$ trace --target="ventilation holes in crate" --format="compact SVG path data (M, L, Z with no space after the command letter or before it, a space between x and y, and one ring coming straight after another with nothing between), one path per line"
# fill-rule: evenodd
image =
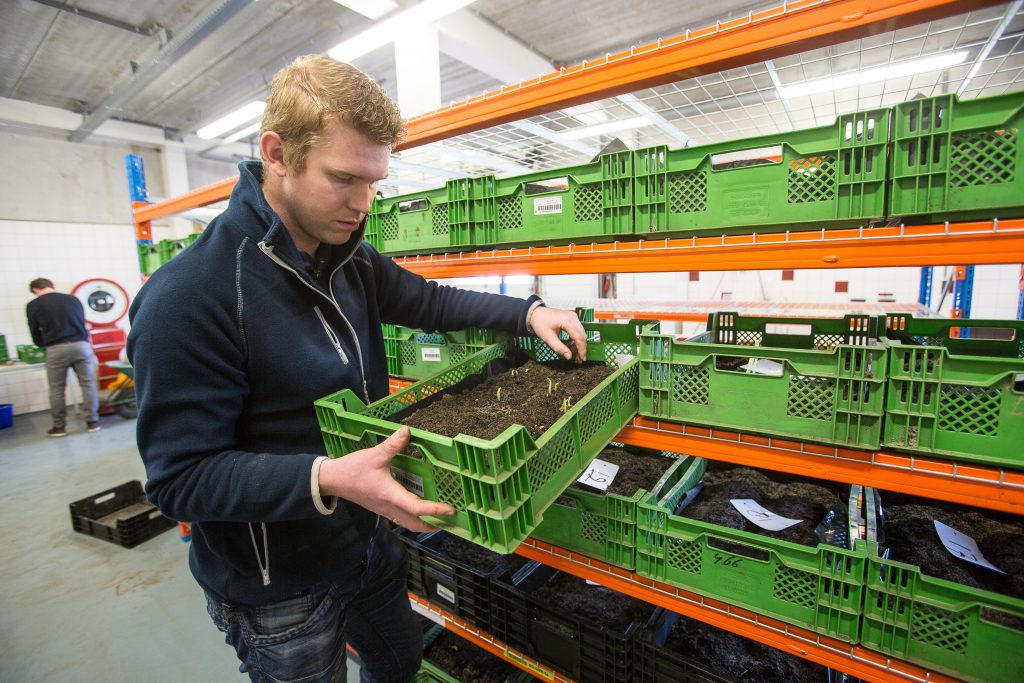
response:
M497 202L498 214L498 223L499 229L506 230L515 230L523 227L522 200L517 196L511 195L505 197L499 198Z
M434 472L439 501L448 504L458 510L466 509L459 474L445 468L435 467Z
M1023 336L1019 343L1019 347L1018 356L1020 358L1024 358L1024 338Z
M534 360L539 363L543 363L559 359L559 356L545 343L538 340L532 340L536 343L532 344L532 348L523 349L528 352L532 352Z
M773 579L773 594L775 598L803 607L810 608L814 606L816 597L818 577L814 574L793 569L779 563L775 568Z
M607 539L607 518L595 514L587 511L582 511L582 535L585 539L602 544L606 543Z
M398 236L398 220L396 215L391 213L381 215L381 235L383 240L390 241L396 240Z
M528 462L529 478L531 492L536 492L563 466L572 459L575 453L571 429L565 429L549 443Z
M763 337L762 332L752 331L745 331L741 330L736 332L736 345L749 346L761 346Z
M955 135L952 140L949 183L950 187L970 187L1012 182L1015 176L1015 168L1017 137L1017 130L1006 130L1002 131L980 131Z
M613 394L609 385L602 392L599 396L592 400L591 404L585 407L580 417L580 433L581 443L587 443L608 421L614 419L615 411L613 403Z
M823 378L795 375L790 378L787 401L787 415L795 417L820 420L831 420L835 396L835 381L830 378Z
M675 570L700 575L702 572L702 565L701 561L702 547L699 541L686 541L674 538L667 538L667 565Z
M626 371L624 375L620 378L619 386L620 406L624 406L635 401L638 394L639 382L639 365L635 365L630 370Z
M421 344L444 345L446 341L444 334L430 333L417 333L414 337L415 341Z
M914 607L913 618L911 629L915 640L959 654L966 653L968 635L969 621L966 615L958 615L939 608L920 603L916 603Z
M668 179L669 183L669 213L687 213L702 212L707 210L707 172L687 172L670 175Z
M464 345L451 345L449 348L449 355L451 363L454 364L460 362L466 358L468 354L467 347Z
M943 430L983 436L997 436L997 430L1001 393L998 388L960 385L943 385L941 389L939 420L939 428Z
M673 399L680 402L705 405L709 404L709 370L699 366L684 366L674 366Z
M601 194L600 183L595 183L576 187L574 191L574 222L581 222L598 220L602 217Z
M605 364L618 367L617 355L635 355L633 345L629 343L610 343L605 344Z
M814 349L819 350L830 351L834 349L845 342L845 338L843 335L822 334L814 336Z
M835 196L835 158L829 155L799 158L792 161L788 170L788 203L807 203L833 200Z
M417 360L417 345L412 342L402 342L399 346L399 358L403 367L410 367L416 364Z
M433 206L431 211L432 231L432 235L446 235L449 233L448 204L438 204Z

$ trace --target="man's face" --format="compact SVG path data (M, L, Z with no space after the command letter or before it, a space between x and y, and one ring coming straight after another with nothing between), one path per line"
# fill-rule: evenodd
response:
M337 122L329 127L323 142L309 150L303 169L297 173L290 169L282 180L281 216L300 249L315 249L318 243L337 245L347 243L369 211L376 192L378 181L387 176L390 151L389 146L372 142L346 123Z

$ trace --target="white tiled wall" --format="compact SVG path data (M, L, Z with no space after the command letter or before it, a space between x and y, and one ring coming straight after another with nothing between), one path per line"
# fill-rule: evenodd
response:
M9 403L13 404L13 414L19 414L49 409L48 388L44 364L19 364L0 369L0 403L5 404Z
M16 357L16 345L32 343L25 318L25 305L33 298L27 284L36 277L45 277L52 280L58 290L69 293L78 283L91 278L107 278L121 285L133 300L141 284L132 226L0 220L0 333L6 335L9 353ZM0 403L14 403L16 414L47 408L45 373L34 371L39 376L39 385L35 385L34 375L19 373L0 383ZM127 317L118 324L127 330Z

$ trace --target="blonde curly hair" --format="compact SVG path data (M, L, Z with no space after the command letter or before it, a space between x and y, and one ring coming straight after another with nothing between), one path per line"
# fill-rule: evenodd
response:
M325 131L333 121L342 120L374 143L393 146L405 138L405 124L397 106L374 80L355 67L323 55L308 55L299 58L276 74L271 85L270 95L261 122L260 134L271 130L281 136L284 146L284 161L289 170L302 172L309 149L321 142ZM268 173L268 163L263 158L264 178Z

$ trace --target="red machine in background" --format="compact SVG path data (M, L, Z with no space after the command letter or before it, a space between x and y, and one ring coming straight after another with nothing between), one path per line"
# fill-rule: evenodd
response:
M113 392L118 390L127 378L119 368L112 367L107 363L120 361L122 352L126 343L126 332L117 324L127 313L129 305L129 297L126 290L116 282L103 278L93 278L81 282L73 288L72 293L83 303L87 323L89 327L90 339L100 364L98 378L100 388ZM106 401L101 406L101 414L109 414L115 412L115 407Z

